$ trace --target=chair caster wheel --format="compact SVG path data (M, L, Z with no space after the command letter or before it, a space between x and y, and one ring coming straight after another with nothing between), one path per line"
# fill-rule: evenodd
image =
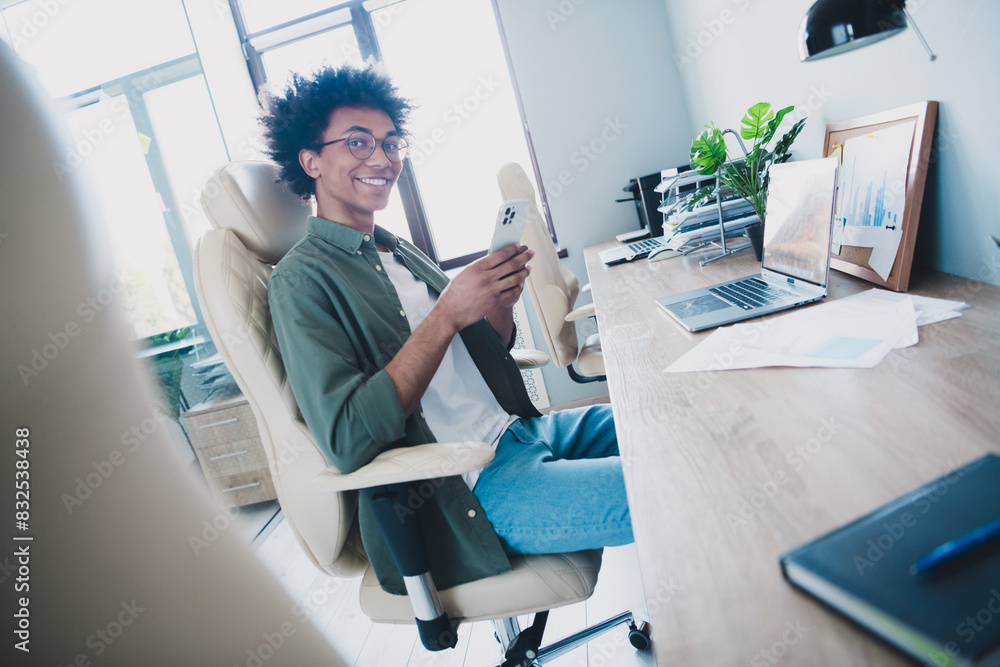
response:
M630 628L628 639L632 646L638 650L645 650L649 649L651 642L649 631L649 623L643 622L637 626L633 624Z

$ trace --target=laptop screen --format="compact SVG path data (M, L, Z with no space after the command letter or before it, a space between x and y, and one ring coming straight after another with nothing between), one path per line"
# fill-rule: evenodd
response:
M767 269L818 285L826 285L831 246L831 239L838 160L834 158L771 165L769 172L769 182L765 221L762 266Z

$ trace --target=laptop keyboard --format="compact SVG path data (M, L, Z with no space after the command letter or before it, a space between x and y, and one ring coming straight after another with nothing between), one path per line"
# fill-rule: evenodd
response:
M663 241L659 238L649 238L632 243L627 246L630 258L639 259L646 256L652 251L663 247Z
M795 297L792 293L772 287L765 282L757 278L750 278L737 282L709 288L709 291L726 301L746 310L779 303L786 301Z

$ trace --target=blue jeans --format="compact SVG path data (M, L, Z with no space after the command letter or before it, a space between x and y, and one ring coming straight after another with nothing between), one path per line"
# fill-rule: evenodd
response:
M481 473L474 491L508 554L535 554L569 552L631 543L633 539L615 428L610 406L599 405L586 408L567 410L532 419L520 419L511 425L499 440L495 458Z

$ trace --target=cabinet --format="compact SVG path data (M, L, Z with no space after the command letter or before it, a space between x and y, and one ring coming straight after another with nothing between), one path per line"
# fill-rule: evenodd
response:
M197 404L184 414L189 436L212 494L220 505L228 508L276 499L276 493L253 413L245 397L239 395L222 401Z

